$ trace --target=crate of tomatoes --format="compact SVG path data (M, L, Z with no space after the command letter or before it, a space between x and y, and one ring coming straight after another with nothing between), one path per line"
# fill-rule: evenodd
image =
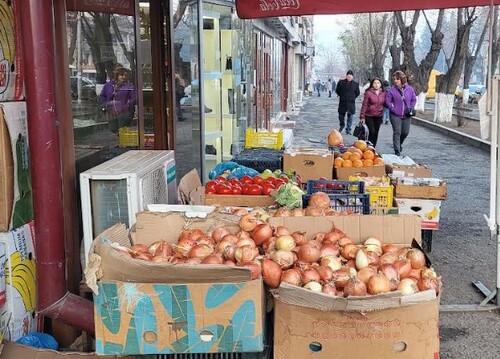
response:
M205 186L205 204L212 205L233 206L256 207L268 207L275 203L274 199L271 195L271 191L279 189L283 185L289 182L289 178L284 174L278 177L272 176L265 178L259 175L252 177L244 174L240 179L234 178L228 179L224 176L220 176L207 182Z

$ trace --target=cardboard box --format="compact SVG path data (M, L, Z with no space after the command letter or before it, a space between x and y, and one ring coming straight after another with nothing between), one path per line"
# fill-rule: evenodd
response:
M264 350L263 339L264 297L262 280L250 280L250 272L245 268L220 265L158 264L126 258L111 247L111 243L131 244L124 224L117 224L102 233L94 242L94 251L86 270L87 285L94 290L96 334L96 353L101 354L134 354L212 353L223 352L260 352ZM166 240L175 244L179 233L182 228L197 228L207 231L217 226L233 224L217 213L209 214L206 219L188 218L178 213L164 213L142 212L137 214L137 221L134 229L130 231L131 242L149 245L158 240Z
M390 164L386 164L386 170L387 174L392 174L393 177L415 177L428 178L432 177L432 170L426 166L421 164L409 165Z
M334 159L332 151L317 149L299 149L295 150L291 149L283 153L283 172L288 172L288 170L294 170L301 178L304 183L308 180L316 180L324 176L327 179L332 179L333 163Z
M413 214L418 215L421 219L421 229L432 230L439 230L440 210L442 201L438 200L415 199L399 198L395 198L400 214Z
M340 310L333 310L327 311L288 304L275 300L275 322L274 359L307 358L321 359L332 358L365 358L396 359L403 358L408 359L439 358L438 320L439 316L439 297L425 302L395 308L375 311L359 312L352 312Z
M35 348L7 341L3 343L3 347L0 353L0 359L15 359L19 358L34 359L59 359L57 358L66 359L98 359L112 359L121 358L134 359L135 357L130 356L124 357L120 356L99 356L93 353L73 352L62 352L51 350Z
M399 178L393 181L395 190L395 197L402 198L430 199L444 200L447 196L447 183L443 182L438 186L409 185L405 185Z
M1 308L0 325L4 333L4 338L14 341L27 334L36 330L35 310L36 298L36 272L34 242L34 222L32 221L27 224L8 233L0 233L0 244L4 245L6 251L5 284L6 304Z
M303 358L315 358L322 359L331 358L333 353L338 357L398 359L403 358L415 359L436 357L439 352L438 324L439 320L439 298L433 290L403 296L397 292L374 296L346 298L333 297L320 293L315 293L302 288L283 283L275 292L274 359ZM330 231L333 225L344 231L353 239L354 243L360 243L370 236L378 237L385 243L392 243L398 245L410 245L414 238L419 244L421 240L420 219L414 215L367 216L270 218L269 223L274 226L281 225L287 226L291 231L302 230L310 237L319 231Z
M32 195L29 160L27 129L26 106L25 102L0 103L0 232L6 232L22 225L33 219Z
M22 100L24 96L23 91L23 72L22 51L20 33L20 24L19 22L20 16L14 16L14 10L19 11L15 7L15 3L10 1L2 0L0 3L0 14L1 12L0 22L2 25L0 28L0 102L7 101L17 101Z
M386 175L385 168L384 166L372 166L368 167L336 167L334 170L334 175L335 179L342 180L349 180L349 177L353 176L368 177L382 177Z

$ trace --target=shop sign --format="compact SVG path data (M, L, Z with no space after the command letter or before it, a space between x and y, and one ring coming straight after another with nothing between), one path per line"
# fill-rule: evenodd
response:
M363 13L372 12L384 12L408 10L417 10L479 6L484 6L500 4L500 0L457 0L453 1L447 0L423 0L416 2L413 0L407 0L391 1L387 0L377 1L355 0L317 0L313 1L309 0L236 0L237 13L240 18L244 19L270 17L310 15L335 14Z
M66 0L67 11L75 11L94 12L109 13L126 15L130 16L134 16L134 1L130 0Z

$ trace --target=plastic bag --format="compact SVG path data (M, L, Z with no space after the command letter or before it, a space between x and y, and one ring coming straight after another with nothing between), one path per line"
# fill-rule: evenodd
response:
M219 176L225 173L225 172L229 173L240 165L236 163L231 161L230 161L226 162L222 162L216 165L216 166L213 170L209 172L209 177L210 179L214 179Z
M58 344L54 337L48 334L35 332L26 335L20 338L16 341L17 343L37 348L56 350L58 349Z

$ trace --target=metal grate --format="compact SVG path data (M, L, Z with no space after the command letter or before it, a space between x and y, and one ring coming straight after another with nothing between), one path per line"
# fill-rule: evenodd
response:
M129 226L128 209L127 181L126 179L116 180L107 180L91 180L91 197L93 232L93 236L94 238L103 231L115 224L121 222Z
M143 178L142 183L142 188L143 208L147 208L148 203L149 204L168 203L166 169L162 167L154 170L149 173Z

